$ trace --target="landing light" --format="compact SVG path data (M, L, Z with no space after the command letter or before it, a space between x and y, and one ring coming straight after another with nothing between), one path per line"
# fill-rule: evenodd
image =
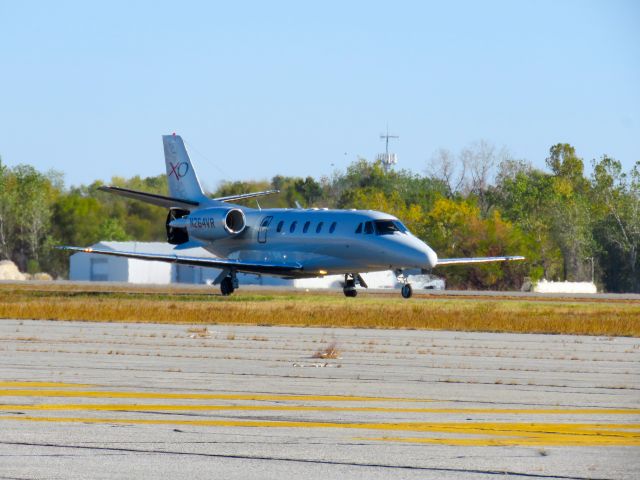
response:
M328 272L325 270L320 270L317 272L321 275L326 275Z

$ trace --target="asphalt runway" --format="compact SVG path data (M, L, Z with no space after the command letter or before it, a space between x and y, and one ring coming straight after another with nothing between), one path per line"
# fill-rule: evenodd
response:
M218 326L192 328L182 325L123 324L0 320L0 478L22 479L151 478L245 478L488 479L499 478L640 479L640 338L622 338L445 332ZM339 358L321 358L333 343Z

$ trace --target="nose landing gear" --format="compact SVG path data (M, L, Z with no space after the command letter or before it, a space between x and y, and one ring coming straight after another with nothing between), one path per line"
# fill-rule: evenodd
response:
M407 299L411 297L413 293L412 289L411 284L407 283L402 286L401 290L401 294L403 298Z
M401 292L402 297L406 299L411 298L413 294L413 290L411 285L408 281L408 278L402 270L397 270L396 273L399 282L402 283Z

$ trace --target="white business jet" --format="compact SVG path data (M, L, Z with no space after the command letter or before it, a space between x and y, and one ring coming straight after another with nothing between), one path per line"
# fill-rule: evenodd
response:
M167 241L175 246L173 255L118 251L66 246L61 249L98 254L223 269L213 284L219 284L222 295L229 295L239 286L237 272L271 275L286 278L319 277L334 274L344 275L343 291L348 298L357 296L356 285L368 287L360 273L393 269L402 285L401 293L404 298L412 297L412 288L407 279L407 272L418 270L424 272L439 266L475 263L523 260L523 256L515 256L439 259L435 251L409 231L397 217L381 212L368 210L296 209L256 209L231 203L238 200L278 193L274 190L212 198L204 194L181 137L175 134L163 136L164 150L170 197L110 186L101 187L102 190L169 209L166 223ZM192 247L203 247L217 258L185 256L180 252Z

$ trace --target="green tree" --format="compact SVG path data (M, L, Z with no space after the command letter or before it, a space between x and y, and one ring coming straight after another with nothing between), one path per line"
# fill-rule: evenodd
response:
M601 267L604 272L604 280L608 289L614 291L640 291L640 268L638 254L640 250L640 162L637 162L628 174L624 172L620 162L605 155L598 162L594 161L593 168L592 182L594 193L595 205L602 209L602 214L595 230L602 247L599 254Z
M142 241L166 241L165 221L167 214L167 209L142 202L129 200L109 193L93 189L90 194L100 201L107 209L108 217L117 219L124 230L126 237ZM116 177L112 178L112 185L120 187L164 195L168 193L167 180L165 173L156 176L142 178L138 176L127 179ZM100 185L94 184L94 189Z
M26 270L27 265L31 259L32 269L38 266L42 249L49 231L51 215L51 205L59 190L61 182L60 175L52 171L47 175L41 173L31 166L25 165L18 165L12 169L13 182L12 189L13 202L11 206L13 210L10 214L13 218L13 226L16 236L13 248L12 258L22 270Z
M490 190L491 202L498 206L504 217L518 226L530 241L532 245L531 252L527 258L533 267L530 276L534 279L542 278L555 279L563 276L563 259L562 254L553 236L551 216L551 199L553 195L553 177L543 171L533 168L530 163L516 160L506 160L500 164L496 180L496 185Z
M101 223L98 231L98 235L100 240L107 241L122 241L131 240L131 238L125 231L119 220L115 218L106 218Z
M564 280L575 281L590 279L587 267L586 259L594 255L594 246L590 213L591 205L589 195L589 182L583 177L584 167L582 159L577 156L573 147L568 144L556 144L550 148L550 156L545 160L552 172L551 194L548 199L551 232L563 255L563 274Z
M334 176L328 189L329 193L335 199L335 207L340 208L362 208L362 192L372 194L377 191L390 198L397 193L396 199L404 203L405 207L417 205L425 211L431 208L437 198L445 194L446 186L441 180L429 177L421 177L405 170L392 170L386 171L380 161L369 162L364 159L360 159L350 165L344 175L338 174Z
M12 222L13 218L12 214L15 209L15 203L16 199L15 190L12 185L12 177L8 168L4 166L0 156L0 259L5 258L10 258L12 251L12 247L13 227Z
M519 228L504 219L496 209L490 216L483 218L479 206L469 201L440 198L435 203L432 209L428 212L426 229L430 245L437 251L439 256L444 258L456 257L497 256L521 254L529 258L534 257L535 250ZM447 267L437 271L446 277L448 286L455 288L497 289L520 288L524 276L529 270L529 263L521 262Z
M112 216L107 207L94 197L84 195L77 191L73 191L65 194L61 194L53 206L53 223L52 230L54 238L64 240L67 244L84 246L92 244L102 240L126 240L130 238L126 233L120 219Z
M558 143L550 148L550 153L546 160L546 164L551 170L553 176L569 184L572 191L579 193L585 193L588 189L588 182L584 175L584 162L576 153L574 147L569 144ZM569 187L561 187L565 189Z
M323 190L321 184L317 182L311 177L307 177L304 179L300 178L295 180L294 187L295 191L302 199L304 203L303 204L309 207L314 205L317 202L323 198Z
M278 175L272 178L270 188L275 189L281 192L271 199L277 203L279 207L287 208L293 207L298 203L304 207L311 207L316 205L323 197L323 191L322 186L311 177L303 178Z

